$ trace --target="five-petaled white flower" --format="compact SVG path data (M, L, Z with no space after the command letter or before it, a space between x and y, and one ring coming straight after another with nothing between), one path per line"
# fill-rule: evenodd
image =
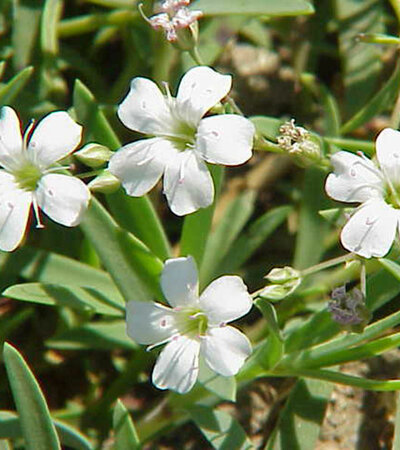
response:
M161 287L164 294L172 308L156 303L131 301L127 302L127 334L138 343L154 346L167 343L157 359L152 376L153 383L160 389L171 389L181 393L186 393L192 388L196 381L199 369L199 355L201 354L210 368L223 376L235 375L251 352L251 345L246 336L226 323L242 317L251 309L252 300L242 279L237 276L223 276L212 282L199 297L198 292L198 276L193 257L181 257L166 261L161 277Z
M377 164L367 158L361 153L355 154L343 151L334 154L331 159L335 171L327 177L325 189L327 194L335 200L347 202L357 202L362 203L355 211L341 232L341 242L346 249L366 258L375 257L381 257L387 254L391 247L400 226L400 132L392 129L386 128L378 136L376 142L376 152Z
M51 113L38 123L33 132L30 125L23 138L21 131L21 124L15 111L7 106L0 109L0 164L3 168L0 172L0 249L6 251L12 251L19 245L24 236L32 204L37 220L37 227L42 227L39 215L39 207L54 221L66 226L74 226L79 223L90 199L90 192L84 183L80 180L71 176L53 173L63 167L53 165L59 160L65 157L75 149L81 140L82 127L73 121L67 113L60 111Z
M255 130L253 124L247 119L241 116L231 114L219 115L203 118L208 111L227 95L231 87L231 76L220 74L208 67L201 66L190 69L182 79L175 99L168 93L165 97L154 82L145 78L134 78L131 83L130 92L118 108L118 117L129 129L148 134L154 137L125 145L112 156L108 170L120 180L129 196L142 196L153 188L164 173L164 191L171 209L177 215L189 214L212 203L214 196L214 188L211 176L204 161L211 163L229 165L238 165L247 161L252 155L252 143Z

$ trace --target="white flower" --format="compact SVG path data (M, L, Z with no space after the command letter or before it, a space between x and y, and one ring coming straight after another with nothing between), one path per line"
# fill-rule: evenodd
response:
M23 238L27 225L31 207L33 205L38 227L42 227L39 215L39 207L53 220L65 226L74 226L79 223L90 199L90 192L81 180L67 175L52 173L57 170L64 169L53 165L59 160L65 157L75 149L81 140L82 127L74 122L66 112L53 112L40 121L33 132L30 125L23 138L21 134L21 126L18 117L13 109L7 106L0 109L0 164L3 168L0 172L0 249L6 251L12 251L18 246Z
M189 70L182 79L175 99L168 94L166 98L154 82L145 78L134 78L128 95L118 108L119 119L130 129L153 136L153 137L125 145L110 160L109 171L120 180L128 195L140 197L153 188L164 173L164 191L171 209L176 215L185 215L212 204L214 194L214 188L211 176L204 161L211 163L230 165L242 164L251 157L253 136L255 131L253 124L246 118L233 114L220 115L202 118L208 111L227 95L231 87L231 76L220 74L208 67L200 66Z
M226 323L241 317L251 309L252 300L242 279L237 276L223 276L212 282L199 297L198 292L198 276L193 257L181 257L166 261L161 277L161 287L164 294L172 308L157 303L130 301L127 305L127 334L138 343L154 346L167 343L157 359L152 376L153 383L160 389L171 389L181 393L188 392L196 382L199 368L199 355L201 354L210 368L221 375L226 376L235 375L251 352L251 346L246 336Z
M341 235L341 242L346 249L366 258L375 257L381 257L387 254L391 247L400 226L400 132L392 129L386 128L378 136L376 142L376 150L377 164L368 159L361 153L357 155L343 151L334 154L331 159L335 172L329 175L326 181L326 191L329 196L336 200L347 202L356 202L361 204L355 211L343 229Z

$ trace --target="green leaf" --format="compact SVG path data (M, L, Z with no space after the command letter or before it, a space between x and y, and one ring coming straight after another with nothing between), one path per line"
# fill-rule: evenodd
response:
M390 109L398 95L400 83L400 62L398 62L392 75L385 85L374 95L368 103L364 106L347 122L342 126L341 131L342 134L347 134L359 127L374 117L375 117L382 111Z
M0 105L5 105L10 104L13 100L24 87L30 78L33 72L34 68L30 66L31 67L27 67L14 76L8 83L0 85Z
M0 254L1 268L2 274L8 278L13 275L18 275L28 280L54 284L67 284L71 286L75 286L91 288L115 300L116 303L123 304L123 299L112 279L106 272L92 267L88 265L67 257L53 253L27 247L23 247L15 252Z
M216 276L216 269L243 228L253 212L256 195L255 191L251 190L246 190L238 195L227 207L222 218L213 232L209 235L203 257L200 273L200 278L203 284L206 285Z
M105 267L110 274L126 300L134 298L139 301L149 300L149 293L146 286L154 292L159 293L159 284L158 275L162 269L162 263L150 251L145 245L124 230L120 229L102 205L93 197L81 225L82 230L95 249Z
M314 11L313 7L308 1L302 0L281 0L278 2L275 0L224 0L198 0L191 6L194 9L203 11L204 15L228 15L232 14L255 15L284 16L293 16L307 14L312 14Z
M332 385L321 381L300 379L292 390L284 408L281 412L277 427L265 448L267 450L284 450L291 449L314 450L316 442L320 432L320 428L324 418L326 409L333 387Z
M216 410L212 408L201 405L194 405L187 409L190 415L195 423L208 441L215 449L222 450L227 450L236 449L245 450L254 448L251 442L238 422L226 412Z
M40 18L42 10L42 5L33 2L29 0L19 0L18 2L14 1L13 4L13 19L12 36L13 58L13 64L16 69L21 69L28 65L31 60L37 39L39 28Z
M129 413L122 402L118 399L114 409L113 419L114 439L114 450L126 450L128 449L133 450L141 448L139 438Z
M377 259L383 267L392 275L398 280L400 281L400 265L390 259L384 258Z
M91 443L81 433L65 423L57 420L53 421L62 444L77 450L93 450ZM5 438L16 439L22 437L20 418L14 413L7 411L0 411L0 438Z
M171 255L170 245L164 230L155 211L147 197L130 197L121 189L115 193L107 195L107 204L114 218L120 226L124 228L140 238L149 248L152 252L162 260L168 259Z
M45 342L48 347L62 350L67 349L81 350L88 349L96 349L106 351L113 350L117 348L131 350L138 347L134 341L127 336L126 331L126 324L125 320L114 320L110 322L100 322L90 323L64 331Z
M185 217L180 243L181 247L180 254L185 256L189 255L193 256L198 266L201 267L204 252L211 227L213 214L215 207L216 199L215 197L213 204L206 208L197 211ZM222 167L214 165L209 166L215 188L215 196L216 198L222 181L223 171Z
M236 398L237 387L235 377L227 377L221 376L217 374L208 367L204 360L200 359L200 366L199 373L198 382L209 391L216 395L221 399L234 402Z
M324 187L326 175L319 170L310 167L305 173L303 188L303 193L296 244L294 260L293 266L297 269L304 269L313 265L319 262L325 250L324 243L324 236L328 230L328 225L323 218L319 215L319 211L326 208L329 204L324 191Z
M2 295L18 300L47 305L54 305L68 307L82 311L107 315L116 316L121 316L125 310L124 305L106 296L102 293L90 288L84 288L64 285L37 283L25 283L12 286L5 290Z
M6 343L4 346L3 355L9 381L14 399L20 418L22 432L27 450L61 450L59 440L44 397L38 384L31 371L23 358L15 348Z
M250 119L256 127L256 131L264 137L269 140L276 141L278 136L280 135L280 128L285 121L286 120L278 119L273 117L263 116L251 116Z
M161 259L165 259L170 256L170 247L163 228L153 207L149 199L145 196L138 198L132 198L128 196L121 190L116 193L107 196L107 202L117 222L123 227L134 234L136 236ZM87 140L93 140L112 149L117 149L121 146L118 138L111 127L105 116L97 104L93 95L83 83L78 80L75 83L73 98L74 109L79 122L84 125L88 133Z
M382 58L384 47L376 45L367 45L357 40L356 36L361 33L384 32L384 11L382 2L378 0L338 0L334 0L333 5L339 29L339 47L343 73L345 101L345 110L351 115L365 105L376 91L382 67ZM380 111L375 111L375 116Z
M273 209L267 212L250 224L247 230L241 234L238 238L232 245L219 267L219 274L234 272L242 266L264 242L282 223L293 209L289 206L282 206Z
M269 331L280 341L282 342L284 341L283 336L278 323L277 315L276 311L274 307L271 303L266 300L262 299L257 299L254 303L256 307L260 310L263 316L267 323Z

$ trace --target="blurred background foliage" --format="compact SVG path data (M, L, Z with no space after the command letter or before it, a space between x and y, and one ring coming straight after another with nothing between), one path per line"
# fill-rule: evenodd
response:
M122 299L100 262L98 253L80 229L67 229L45 220L46 231L32 230L20 251L0 255L0 283L3 289L21 282L56 284L69 283L77 289L66 292L36 284L26 293L15 287L6 291L0 302L0 341L9 341L23 352L42 387L53 416L85 431L96 447L118 445L111 438L112 423L126 411L120 403L113 412L114 403L119 396L137 421L142 437L150 440L149 448L236 448L214 443L215 436L202 436L196 427L179 429L189 416L177 417L167 408L162 415L156 415L167 399L179 409L180 397L156 391L147 380L153 357L126 337ZM264 2L273 6L269 14L241 14L227 9L225 14L207 14L200 22L199 51L204 63L234 75L232 96L246 116L264 116L253 119L260 134L275 142L280 124L293 117L317 136L325 151L345 148L373 153L373 139L384 126L398 126L399 117L391 115L400 87L397 45L366 43L361 34L397 35L399 25L390 3L383 0L315 0L313 14L302 14L312 11L312 1L279 1L286 10L274 13L277 2ZM116 107L126 94L131 78L144 75L159 82L168 81L174 90L182 74L194 64L189 55L178 51L142 19L134 0L2 0L0 4L0 104L15 106L25 124L54 110L68 110L85 126L84 143L95 140L115 150L122 143L133 141L133 133L123 127L116 118ZM203 284L223 273L241 273L252 292L263 286L262 277L273 267L288 263L301 270L342 252L338 244L338 230L318 214L319 210L336 207L324 194L325 173L314 169L299 169L286 155L258 152L247 165L226 171L210 234L199 251ZM334 336L339 330L323 309L332 284L353 280L357 275L349 269L344 275L332 275L330 281L314 279L277 310L281 323L294 316L288 327L294 329L315 313L308 330L329 322L326 335ZM285 407L289 412L272 434L281 403L278 398L261 440L264 445L273 434L275 440L267 448L276 448L277 436L290 448L290 415L302 401L306 405L305 393L318 397L320 403L306 406L314 415L301 448L314 448L332 385L310 380L298 383ZM399 280L375 265L370 303L377 309L375 319L395 310L394 303L400 290ZM193 249L180 220L169 212L159 189L150 195L174 251ZM15 410L4 366L0 378L1 410ZM250 329L254 340L261 340L265 329L256 310L241 325ZM292 335L286 347L296 351L309 344L306 331ZM90 287L91 280L113 302L109 305L91 292L77 292L78 287ZM100 199L117 216L124 203L118 205L119 193ZM231 426L225 411L218 411L215 418L222 428ZM197 406L188 412L200 429L204 429ZM162 259L170 251L161 245L151 249ZM2 425L16 419L5 413L0 418L0 438ZM123 224L127 216L116 219L135 234L135 223ZM174 428L170 437L158 438L159 431ZM152 1L144 1L144 12L152 15ZM105 117L112 128L97 126ZM237 448L248 448L247 437ZM49 297L57 306L49 309ZM221 2L233 6L241 2ZM138 235L151 248L151 242Z

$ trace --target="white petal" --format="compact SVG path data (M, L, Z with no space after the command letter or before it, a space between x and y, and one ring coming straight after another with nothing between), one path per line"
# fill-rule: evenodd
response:
M184 257L169 259L166 261L161 275L161 288L170 305L174 307L181 306L185 306L197 304L198 300L198 274L196 265L194 259L190 256Z
M221 375L226 376L231 376L236 374L243 364L245 360L251 353L251 345L246 336L235 328L228 326L224 327L210 328L201 343L201 352L210 368Z
M131 80L130 91L118 108L118 116L124 125L134 131L149 134L157 135L168 134L172 128L173 121L169 107L165 98L156 84L149 79L138 77Z
M179 336L168 343L159 356L154 367L152 377L153 384L160 389L170 389L182 394L188 392L193 386L197 379L199 367L198 360L200 347L200 343L196 340L191 339L184 336Z
M207 207L212 203L214 196L214 185L210 174L204 162L190 149L180 153L167 165L164 177L164 185L163 189L171 209L175 214L180 216L192 213L200 208Z
M247 287L239 276L223 276L212 282L203 292L200 297L200 304L203 311L206 312L209 322L216 324L226 323L239 318L248 313L252 306L252 299L248 292Z
M341 151L336 153L331 157L331 161L334 167L334 172L327 177L325 188L328 195L335 200L347 202L364 202L372 198L382 198L383 194L383 176L373 162L366 158L361 157L349 152Z
M177 333L175 322L174 311L161 304L152 302L147 302L129 301L126 306L127 333L136 343L147 345L160 343L171 337Z
M177 95L177 102L178 113L181 118L191 125L196 126L205 113L214 106L228 94L231 88L232 78L230 75L223 75L206 66L199 66L191 69L184 75L180 83Z
M207 162L228 165L238 165L247 161L252 155L253 138L255 131L254 125L247 119L241 116L228 114L229 115L212 116L201 120L198 129L196 139L196 149Z
M41 168L45 168L65 157L73 151L80 143L82 136L82 127L75 122L65 111L58 111L49 114L40 121L34 130L28 145L28 152L31 159L34 162Z
M382 201L378 200L373 200L365 204L354 213L341 232L341 241L344 247L348 250L366 258L375 257L382 257L388 253L395 237L396 230L399 219L399 211L392 208Z
M4 251L12 251L18 247L24 236L29 216L32 199L32 193L17 188L14 182L13 176L0 169L0 249Z
M11 107L5 106L0 109L0 165L11 171L14 167L18 166L18 162L23 158L23 142L21 132L21 125L18 117L15 111Z
M90 198L90 192L86 185L80 180L74 177L60 174L48 174L43 176L39 182L38 187L35 193L37 200L39 206L50 218L56 222L69 227L78 225L82 219L83 215L87 208Z
M381 168L385 175L396 185L399 183L400 177L400 132L389 128L386 128L380 132L376 140L376 155Z
M145 194L153 188L162 176L167 162L171 160L178 152L170 141L160 138L153 138L138 141L124 146L115 153L111 158L109 164L109 171L120 180L127 194L133 196L141 196Z

